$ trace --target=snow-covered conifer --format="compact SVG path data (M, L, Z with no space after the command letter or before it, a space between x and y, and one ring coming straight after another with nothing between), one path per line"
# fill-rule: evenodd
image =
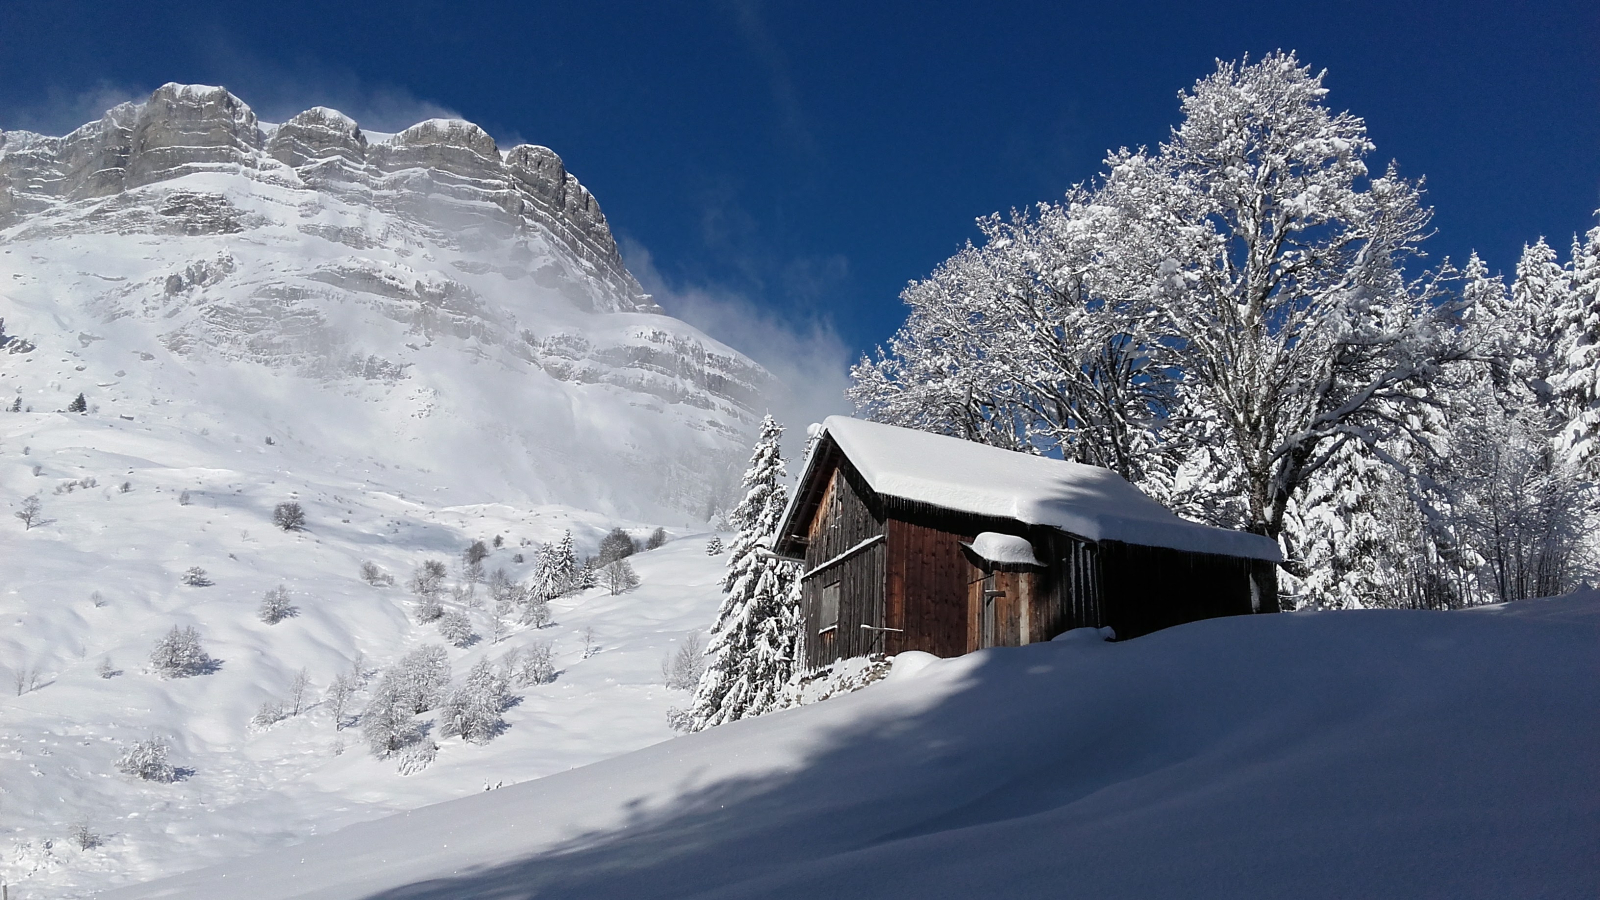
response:
M720 555L724 550L723 544L719 536L713 535L707 544L705 549L706 555L711 556Z
M774 709L784 686L794 673L799 651L800 629L797 565L770 556L771 540L787 503L786 470L779 447L783 428L769 415L764 419L743 483L746 494L731 516L737 530L722 584L725 595L717 616L706 653L711 660L700 680L684 723L689 730L699 730Z

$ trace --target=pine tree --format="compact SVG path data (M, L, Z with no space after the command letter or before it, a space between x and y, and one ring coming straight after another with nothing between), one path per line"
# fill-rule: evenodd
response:
M67 407L67 411L73 413L85 413L87 410L87 402L84 394L80 392L73 401L71 401Z
M798 598L798 566L770 556L771 543L789 498L784 483L787 475L779 444L784 429L769 415L764 420L744 479L745 497L731 515L736 532L722 585L725 596L714 625L706 654L712 661L703 674L682 724L687 730L699 730L772 710L796 669L801 628Z
M1590 478L1600 480L1600 226L1589 232L1585 244L1575 242L1569 268L1569 294L1560 314L1558 328L1560 335L1553 385L1562 402L1565 414L1558 440L1558 446L1570 462L1582 468Z

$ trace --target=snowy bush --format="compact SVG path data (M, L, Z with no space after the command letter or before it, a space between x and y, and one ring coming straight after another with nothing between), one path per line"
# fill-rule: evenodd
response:
M278 701L269 700L264 701L250 721L250 729L255 730L264 730L290 716L290 712Z
M277 527L285 531L297 530L303 528L306 522L305 514L300 504L293 501L278 503L274 508L272 516L272 523Z
M444 608L436 595L418 595L415 607L415 614L419 623L427 623L439 620L444 614Z
M459 648L466 648L476 641L477 635L473 632L470 619L465 613L454 611L442 613L438 621L438 629L441 636L452 645Z
M638 586L641 580L627 560L620 559L608 563L601 572L603 583L611 595L619 595Z
M97 848L103 843L102 836L95 832L88 821L80 821L72 826L69 830L68 834L70 841L81 850L85 851Z
M665 685L670 689L681 690L692 690L697 686L703 670L703 658L698 635L690 635L677 649L675 653L662 660L662 673Z
M489 556L489 550L486 544L482 540L472 542L463 552L463 561L465 565L471 565L475 563L481 563Z
M390 586L394 585L394 578L370 561L363 561L359 570L360 578L373 587Z
M503 667L511 681L518 686L531 686L552 683L556 678L557 673L554 666L552 648L548 643L537 643L522 651L516 651L507 654L503 661Z
M487 743L506 726L500 715L510 700L505 676L495 671L487 658L476 664L470 671L463 685L452 692L441 711L442 733L447 736L459 736L472 743Z
M189 586L200 587L211 586L214 582L210 579L206 570L198 566L187 569L182 577L182 582Z
M97 675L104 679L109 679L121 673L117 670L109 657L104 657L97 666L96 671Z
M706 555L711 556L719 555L724 552L724 546L719 536L713 535L706 545Z
M520 609L519 620L521 624L531 626L535 628L543 628L551 622L552 616L548 600L543 597L533 593L529 593L524 596Z
M261 621L267 624L272 625L297 614L297 608L291 605L289 592L282 584L265 592L262 602L258 610L258 615Z
M209 672L215 667L215 661L203 650L196 628L189 626L181 629L175 625L155 646L150 657L151 666L154 672L166 678L192 676Z
M189 491L186 489L180 492L178 499L179 504L183 506L191 505L191 496Z
M437 560L427 560L418 568L407 586L417 599L417 617L420 622L426 623L437 619L444 613L439 598L444 588L443 582L446 576L446 568L444 562Z
M668 535L666 531L663 527L657 527L646 541L645 550L652 550L657 549L665 545L668 541Z
M137 742L116 761L116 767L120 772L148 781L167 783L174 781L177 776L177 771L167 760L168 746L164 739L153 737L146 740Z
M423 770L435 760L439 746L430 740L423 739L412 743L400 751L397 767L398 773L404 776L418 773Z

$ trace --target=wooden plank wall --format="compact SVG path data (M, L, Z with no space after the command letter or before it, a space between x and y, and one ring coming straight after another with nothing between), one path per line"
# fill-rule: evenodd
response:
M882 633L861 628L863 624L880 628L884 623L884 541L880 542L802 581L802 603L806 626L806 665L813 669L836 660L882 651ZM835 468L809 528L805 567L808 572L856 546L860 541L884 533L883 517L873 507L870 491L847 461ZM840 585L839 620L836 628L821 632L820 589L835 582Z
M1178 624L1212 617L1252 614L1251 581L1257 567L1254 560L1103 541L1099 545L1102 576L1105 623L1114 629L1119 640L1135 637Z
M918 650L946 658L967 653L970 629L978 626L968 618L968 586L976 572L959 543L972 540L973 535L958 534L892 517L887 520L887 585L888 627L903 629L903 633L891 633L885 644L888 653Z

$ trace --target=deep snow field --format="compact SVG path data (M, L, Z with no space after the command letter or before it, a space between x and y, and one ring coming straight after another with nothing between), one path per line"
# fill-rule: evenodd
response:
M581 556L617 524L643 537L652 526L556 506L430 505L430 494L450 481L404 462L404 447L378 446L364 464L329 458L311 445L264 424L252 434L248 410L222 413L203 434L194 422L203 405L176 397L130 422L104 411L82 416L47 411L0 413L0 669L0 872L15 899L79 897L108 885L140 881L299 840L382 815L558 772L667 739L666 711L688 695L662 686L661 659L692 633L703 637L720 600L721 557L705 556L706 534L675 533L666 547L632 557L643 584L619 597L598 589L553 602L554 624L539 630L516 625L499 645L491 643L486 608L468 609L481 641L449 654L457 681L475 661L539 642L552 644L559 676L553 684L516 689L523 699L505 713L508 730L484 747L433 734L441 748L433 765L409 777L367 752L358 727L336 732L324 705L257 732L248 723L264 700L282 700L298 669L309 671L313 701L361 653L370 672L425 643L443 643L434 626L415 623L404 582L425 558L445 560L458 584L462 551L472 540L504 540L484 564L521 579L531 574L534 547L572 529ZM219 666L212 674L166 680L146 671L152 644L175 625L194 626ZM146 783L117 772L113 763L128 744L153 735L172 742L171 762L193 773L172 784ZM289 590L298 615L271 626L256 618L263 592L281 584ZM270 524L273 505L292 498L304 505L309 527L286 533ZM38 492L47 521L28 529L13 516L22 497ZM357 576L368 559L397 579L394 587L371 587ZM104 842L85 852L67 838L77 824L87 824ZM187 587L181 577L192 565L205 568L212 586ZM102 659L118 674L100 677ZM12 674L24 672L21 696Z
M291 847L158 883L110 892L105 900L144 898L399 900L550 898L1019 898L1591 898L1600 895L1600 697L1600 593L1456 612L1360 611L1214 619L1110 644L1085 629L1043 645L992 650L944 661L907 653L887 679L850 695L683 737L576 770L356 826Z

